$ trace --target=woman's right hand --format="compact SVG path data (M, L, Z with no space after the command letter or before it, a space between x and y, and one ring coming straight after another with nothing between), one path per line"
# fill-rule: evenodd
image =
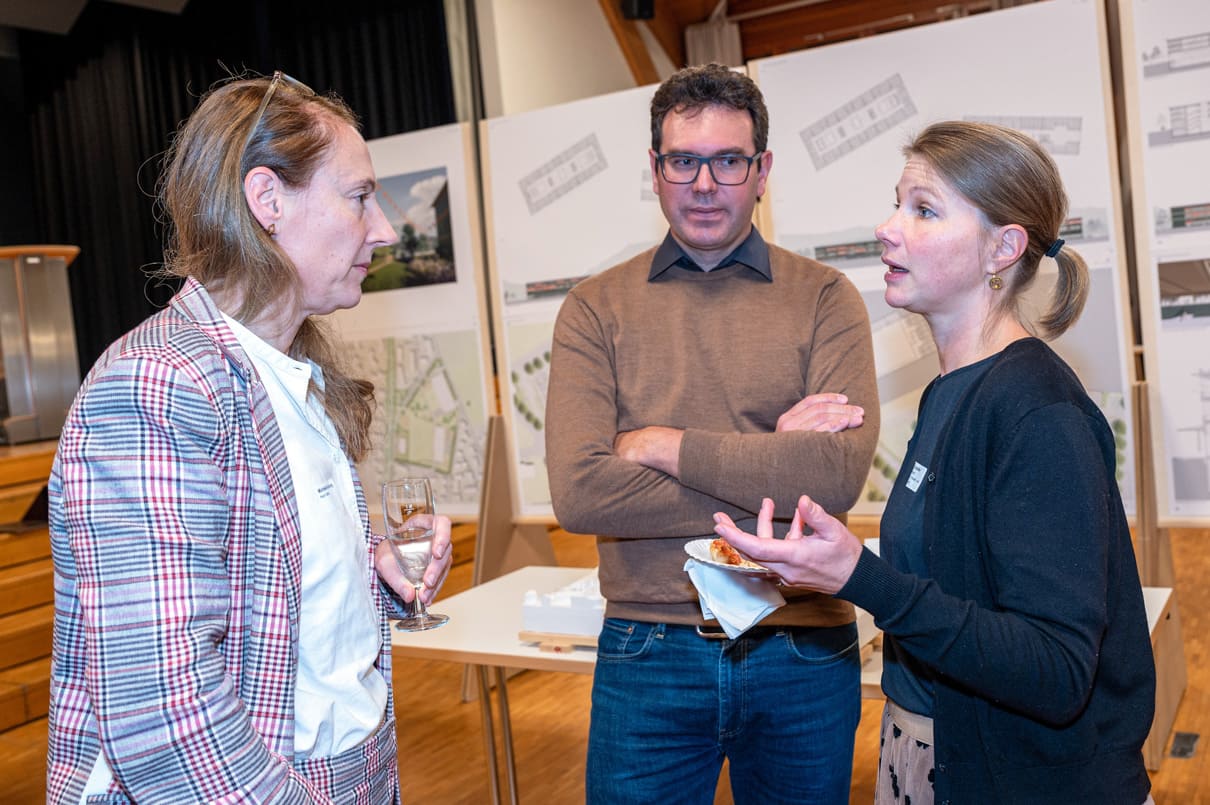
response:
M833 594L840 590L849 579L862 552L862 542L840 522L804 494L799 500L789 531L781 541L773 538L773 501L767 498L763 500L757 521L757 534L750 534L739 529L727 514L715 513L715 533L753 560L767 567L789 585ZM812 535L804 535L804 524L815 531Z
M425 571L420 597L426 605L432 603L450 571L453 557L452 538L452 525L450 519L443 515L423 515L432 518L434 533L432 548L432 557ZM376 545L374 563L378 574L403 602L410 604L416 595L415 589L401 571L387 539L383 538Z

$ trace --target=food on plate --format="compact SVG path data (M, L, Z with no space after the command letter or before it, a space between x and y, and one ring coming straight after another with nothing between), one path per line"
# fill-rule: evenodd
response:
M763 566L750 560L723 539L718 537L711 542L710 555L712 560L719 563L753 569L764 570Z

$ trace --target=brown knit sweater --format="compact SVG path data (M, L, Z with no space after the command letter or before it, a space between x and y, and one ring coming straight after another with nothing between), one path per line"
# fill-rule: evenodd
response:
M749 531L763 495L774 499L778 517L790 518L799 494L809 493L831 512L845 512L857 499L869 469L878 436L879 406L868 315L858 292L841 272L770 244L772 282L741 263L703 273L674 266L648 281L654 248L577 285L566 298L556 321L546 415L546 451L554 512L568 531L598 535L601 591L607 600L606 615L650 622L703 623L697 595L684 569L686 541L712 535L712 513L723 510ZM809 393L840 392L865 409L864 426L840 433L774 432L778 416ZM681 480L617 457L612 448L617 433L655 425L685 429L679 460ZM851 604L827 596L801 592L762 623L834 626L854 619Z

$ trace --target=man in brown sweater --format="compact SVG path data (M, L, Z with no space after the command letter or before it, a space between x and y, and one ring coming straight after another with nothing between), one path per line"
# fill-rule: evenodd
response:
M778 514L789 517L800 494L807 492L832 512L845 512L863 488L877 439L879 406L867 312L857 290L839 271L766 243L750 221L773 162L766 145L769 116L753 81L718 64L681 70L661 85L652 101L651 175L671 231L662 244L577 285L564 302L556 322L547 407L547 459L555 514L564 529L598 536L600 587L608 602L594 681L586 781L588 803L712 802L723 757L728 758L735 802L847 803L854 733L860 716L860 667L852 607L825 595L787 593L787 604L733 641L703 617L697 594L684 568L686 541L712 536L712 514L722 510L750 531L764 495L773 498Z

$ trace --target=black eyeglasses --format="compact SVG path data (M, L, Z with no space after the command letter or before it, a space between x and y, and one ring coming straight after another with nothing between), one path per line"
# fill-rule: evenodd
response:
M759 152L751 156L746 156L739 154L728 154L711 157L682 153L657 154L656 159L665 182L676 184L691 184L697 180L702 164L707 164L709 172L714 182L720 185L742 185L748 180L752 163L760 158L764 152Z
M243 150L246 151L257 131L270 102L279 85L284 83L294 90L306 96L315 96L316 94L314 90L280 70L275 70L261 101L246 138Z

